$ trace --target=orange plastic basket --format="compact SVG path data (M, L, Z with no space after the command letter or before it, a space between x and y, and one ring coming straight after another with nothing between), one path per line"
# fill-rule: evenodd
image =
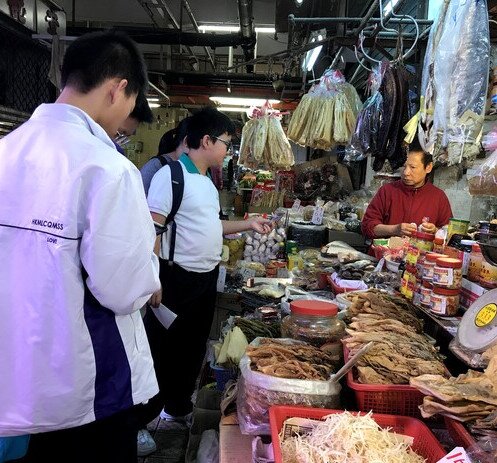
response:
M375 414L371 417L383 428L392 428L393 431L400 434L410 436L414 439L412 449L421 456L427 460L427 463L435 463L447 454L440 443L424 423L414 418L402 416L397 416L381 414ZM275 406L271 406L269 412L272 442L274 451L275 463L283 463L279 438L279 433L283 426L285 420L292 417L298 417L314 419L321 419L325 416L331 414L343 413L343 410L334 410L293 406L286 406L279 405ZM358 412L351 412L355 414L365 414Z
M445 425L450 436L457 446L460 446L464 448L467 448L476 443L476 441L473 437L467 430L464 424L451 418L444 416Z

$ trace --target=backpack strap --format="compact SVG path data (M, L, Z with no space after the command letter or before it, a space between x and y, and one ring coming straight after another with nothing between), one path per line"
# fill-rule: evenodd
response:
M181 204L184 190L184 178L182 166L179 161L166 161L169 166L171 170L172 198L172 205L171 210L167 216L165 224L166 228L169 223L171 224L170 246L168 262L172 267L174 260L174 256L176 236L176 227L175 216Z
M168 158L164 157L166 156L161 154L154 157L159 160L161 164L162 168L163 167L169 163L168 160Z

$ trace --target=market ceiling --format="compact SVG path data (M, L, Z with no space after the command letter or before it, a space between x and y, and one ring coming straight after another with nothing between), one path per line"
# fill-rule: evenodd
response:
M358 65L356 54L352 51L357 44L359 33L364 32L364 46L375 59L391 59L396 56L397 34L383 31L378 24L380 15L379 0L361 0L350 2L343 0L218 0L209 2L204 0L178 0L174 2L165 0L57 0L57 4L67 13L67 36L77 36L90 30L114 27L126 30L140 44L148 63L151 82L170 98L170 104L205 105L211 95L249 96L283 100L280 109L293 109L301 93L309 88L309 80L319 76L330 65L341 68L349 80L359 87L365 83L367 72ZM407 59L414 63L420 63L420 54L429 32L427 0L383 0L385 19L391 19L387 27L402 32L404 50L408 49L415 38L414 27L391 16L391 11L426 20L420 27L419 45ZM316 44L324 45L309 72L303 70L302 61ZM497 15L497 0L488 0L490 15ZM214 32L209 29L219 25L232 27L227 30ZM497 27L492 26L492 35L497 35Z

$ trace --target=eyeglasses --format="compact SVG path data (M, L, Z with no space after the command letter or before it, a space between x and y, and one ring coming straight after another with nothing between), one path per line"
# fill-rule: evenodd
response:
M227 152L230 152L232 149L232 145L231 141L224 140L220 138L215 136L212 136L210 137L220 141L224 144L225 144L226 148L227 148Z

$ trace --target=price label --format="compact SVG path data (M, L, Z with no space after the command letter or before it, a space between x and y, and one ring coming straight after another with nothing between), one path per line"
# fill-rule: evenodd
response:
M292 210L293 212L298 213L301 205L301 203L300 199L296 199L293 204L292 206Z
M497 315L497 305L493 303L488 304L479 310L475 318L475 325L480 328L484 327L490 324L494 320Z
M315 207L311 222L316 225L321 225L323 220L324 210L322 207L316 206L318 207Z
M471 459L468 456L464 448L460 447L457 447L448 454L437 462L438 463L471 463Z

